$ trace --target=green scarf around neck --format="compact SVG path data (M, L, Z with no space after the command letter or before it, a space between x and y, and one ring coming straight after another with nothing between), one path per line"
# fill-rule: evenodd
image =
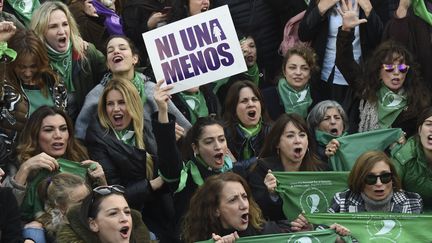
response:
M145 82L140 73L136 72L135 71L133 80L131 81L133 84L137 89L143 104L143 106L146 102L145 84L143 83Z
M60 53L55 50L47 44L47 52L50 60L50 64L53 70L57 72L63 80L67 89L68 93L70 93L75 92L75 88L73 83L72 80L72 44L73 43L69 42L69 46L66 52L62 53Z
M407 107L407 100L403 90L401 90L397 93L395 93L389 89L388 89L383 83L377 93L378 97L378 122L381 129L386 128L390 128L392 124L403 110Z
M412 0L412 7L414 11L415 15L416 15L422 19L427 23L432 26L432 14L428 9L426 5L425 1L429 1L427 0ZM430 1L432 0L429 0Z
M256 62L253 66L247 68L249 69L243 74L250 80L258 87L259 87L260 78L260 74L259 69L257 64Z
M251 128L247 128L243 126L239 123L238 125L239 127L246 139L243 150L242 158L239 159L242 160L248 159L254 156L254 155L250 146L250 140L260 132L262 127L262 123L260 120L257 125Z
M186 186L187 181L189 176L188 173L189 171L192 176L192 180L197 186L201 186L204 182L204 181L197 166L193 160L189 160L183 167L183 168L180 174L180 179L178 189L173 193L177 193L182 191ZM231 170L233 167L233 163L230 157L226 155L224 158L224 164L222 168L215 172L222 173L227 172ZM204 162L202 158L199 155L195 157L197 162L208 168L209 170L213 170Z
M198 91L197 93L193 93L181 92L179 94L180 98L185 102L189 112L191 121L190 119L191 124L194 124L198 118L203 117L205 117L209 115L209 113L205 98L202 92Z
M308 113L308 109L312 102L312 98L311 98L309 85L307 84L303 90L297 91L290 86L285 78L281 78L278 83L277 88L286 113L296 113L300 115L304 118L306 118Z
M29 26L33 13L40 5L40 2L37 0L24 1L22 0L7 0L7 1L15 11L18 17L23 21L26 26Z
M116 134L117 139L128 145L135 146L135 132L132 130L124 129L120 131L114 130L115 136Z

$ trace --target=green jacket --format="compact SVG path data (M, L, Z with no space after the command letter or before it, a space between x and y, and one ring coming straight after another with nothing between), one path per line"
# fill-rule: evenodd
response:
M398 173L401 179L403 189L407 191L416 192L420 194L424 202L424 210L428 212L432 211L432 168L427 164L421 143L420 144L416 136L408 139L404 145L395 151L392 151L392 159L396 167Z
M80 205L78 205L73 207L68 211L67 216L69 223L62 226L57 233L57 242L80 243L100 243L100 242L96 234L89 230L82 222L79 218L80 212ZM132 243L147 243L151 242L149 236L149 231L145 225L142 220L141 215L138 211L131 209L133 226L130 241Z

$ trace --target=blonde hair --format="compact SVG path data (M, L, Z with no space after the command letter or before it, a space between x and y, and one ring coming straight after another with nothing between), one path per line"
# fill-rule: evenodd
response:
M129 80L117 78L113 78L107 85L99 99L98 106L98 113L99 121L102 127L106 129L107 134L111 128L114 132L115 130L106 112L107 98L110 91L115 90L119 92L122 96L126 105L128 112L132 119L133 129L135 133L135 143L137 148L141 149L145 149L144 136L144 119L143 117L144 113L143 104L139 94L136 88ZM152 180L153 172L153 162L151 157L147 152L147 178Z
M85 50L83 44L83 39L82 39L76 22L68 8L65 4L59 1L46 1L37 8L33 14L30 24L30 28L38 35L42 42L46 44L45 34L48 30L49 20L52 13L57 10L61 10L65 15L67 19L69 25L70 31L70 42L71 40L73 50L78 53L79 56L86 61L87 59L85 54Z

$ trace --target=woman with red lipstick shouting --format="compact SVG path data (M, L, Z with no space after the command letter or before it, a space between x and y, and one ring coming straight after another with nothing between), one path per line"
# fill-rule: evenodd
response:
M40 5L40 7L34 12L30 26L45 44L48 50L51 68L58 73L64 81L68 95L68 108L67 106L68 115L75 121L82 106L87 93L100 81L106 71L105 59L102 53L91 43L84 43L81 37L75 21L67 6L61 2L57 1L47 1Z
M251 187L253 195L263 212L265 219L275 220L286 219L282 209L282 199L275 193L276 183L276 179L271 171L286 171L290 172L299 171L318 171L327 169L325 164L319 160L315 152L315 144L304 119L297 114L282 114L278 120L274 123L272 128L265 141L257 163L249 177L249 184Z
M113 185L111 186L101 186L96 188L85 198L81 204L71 208L67 214L68 222L59 231L57 235L57 242L94 243L150 243L148 228L143 223L139 212L130 208L124 196L125 190L121 185Z
M432 211L432 130L432 108L428 108L422 112L417 122L418 134L408 139L406 143L400 148L395 151L392 151L392 160L393 160L401 178L402 187L406 190L416 192L420 194L424 201L425 211Z
M230 88L227 94L227 98L225 104L225 111L223 116L225 124L225 134L229 149L238 162L247 167L252 163L255 162L264 142L265 137L267 136L270 130L269 118L266 112L262 97L260 92L256 85L250 81L242 80L234 83Z
M415 134L417 128L415 124L416 119L420 114L430 103L428 90L421 80L418 66L414 61L413 55L404 47L397 43L391 41L380 44L362 67L354 60L352 48L352 41L354 37L354 33L353 29L358 25L366 21L365 19L359 20L355 5L354 7L341 0L341 9L340 13L343 18L343 22L342 26L339 30L337 37L336 65L346 79L355 96L354 101L346 110L350 115L349 119L350 123L350 130L361 132L385 128L401 128L409 137Z
M202 187L198 189L191 199L189 209L184 219L182 233L182 239L187 243L205 240L212 238L217 242L235 242L233 241L217 241L229 238L233 240L243 236L249 236L278 233L289 232L289 223L281 222L277 223L271 221L267 222L262 217L261 211L257 204L252 197L251 191L245 180L240 176L232 172L228 172L219 175L215 175L208 178Z
M283 72L283 76L279 81L277 87L272 87L262 91L264 99L264 102L271 118L275 121L282 113L296 113L306 118L309 108L313 101L309 85L312 74L318 70L315 52L311 48L301 45L296 45L288 50L284 58L282 68Z

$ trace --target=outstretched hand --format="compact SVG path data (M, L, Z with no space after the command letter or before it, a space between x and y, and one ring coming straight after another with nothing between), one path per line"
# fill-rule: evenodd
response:
M353 5L351 0L341 0L341 7L337 9L343 20L342 29L344 31L349 31L353 28L363 23L365 23L368 21L365 19L359 19L358 8L358 2L354 0L354 4Z

